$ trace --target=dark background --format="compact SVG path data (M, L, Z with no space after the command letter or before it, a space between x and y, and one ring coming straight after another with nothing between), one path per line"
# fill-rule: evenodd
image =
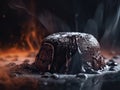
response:
M119 7L119 0L32 0L34 1L30 0L0 0L0 46L1 48L4 46L15 43L19 42L21 35L22 27L24 22L28 20L32 17L34 16L38 18L35 19L39 18L39 15L45 11L48 11L52 13L52 15L56 16L58 18L67 25L70 29L68 30L66 28L62 30L63 29L55 31L54 29L54 32L60 31L73 31L86 32L85 30L86 27L92 29L95 29L95 31L97 31L97 34L91 31L87 30L87 32L90 33L91 33L101 42L103 36L104 36L106 29L106 21L109 21L109 18L111 23L113 19L114 19L118 11L117 11ZM97 26L97 29L96 28L94 24L95 19L94 21L96 11L98 7L102 2L103 7L102 12L103 14L101 24ZM110 41L108 45L109 45L115 41L115 46L120 44L116 42L119 42L120 37L118 28L117 31L117 37L116 35L112 35L113 39L111 43ZM30 10L31 4L34 5L34 9L35 11L34 13ZM86 23L89 21L90 21L88 24ZM110 26L111 24L107 25ZM93 19L92 20L92 21L89 20ZM93 23L93 24L90 23L94 22ZM119 26L119 24L116 25ZM114 36L115 36L116 36L115 39ZM22 2L23 4L20 3ZM58 21L57 23L59 24ZM45 27L47 28L46 25ZM99 12L99 8L98 11ZM99 13L97 14L99 15ZM108 36L110 36L109 34ZM39 22L39 19L38 20ZM46 21L47 23L47 20ZM65 28L65 25L64 26Z

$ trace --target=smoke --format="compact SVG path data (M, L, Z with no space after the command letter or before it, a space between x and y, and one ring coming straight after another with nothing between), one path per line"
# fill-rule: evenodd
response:
M19 0L12 0L11 2L10 0L9 6L14 9L16 9L18 12L22 10L22 13L26 12L27 14L33 18L35 18L38 22L39 20L39 23L43 25L49 33L49 34L51 33L58 32L67 31L71 31L69 26L64 22L66 21L61 20L61 19L51 12L45 9L36 11L37 7L36 2L34 0L30 0L30 2L29 4L27 0L26 1L26 2L23 0L17 1ZM32 7L32 11L31 9Z
M97 38L102 37L101 42L101 44L105 47L109 46L111 48L115 48L118 44L119 46L118 42L120 37L119 36L120 30L119 32L120 26L119 27L120 21L119 22L120 17L120 5L118 8L117 6L117 11L113 14L107 17L108 16L104 16L104 10L105 8L103 3L100 3L97 8L95 13L94 16L89 19L88 20L84 28L84 32L89 33L93 35ZM14 9L20 13L25 13L30 17L29 20L32 16L33 19L31 21L32 23L31 23L26 26L31 26L31 24L33 25L33 23L36 24L36 20L39 21L38 25L40 25L43 29L44 27L43 31L46 32L50 34L56 32L67 31L71 31L70 27L66 24L66 22L58 17L53 13L47 10L45 10L41 12L36 12L35 8L33 5L32 8L28 4L27 2L26 4L24 0L12 0L9 4L10 7ZM37 90L38 89L37 85L38 87L37 81L35 81L29 78L12 78L12 77L9 72L9 69L6 67L0 67L2 68L0 71L0 89L3 90L15 90L22 89L27 90L25 89L33 90ZM77 62L74 62L73 66L75 67L78 63L79 59L78 53L77 52L74 58L73 56L73 60L77 60ZM29 43L31 39L31 36L34 37L34 34L30 33L30 34L27 32L31 31L31 28L28 27L29 30L25 32L29 36L30 40L28 39ZM35 40L33 40L36 44L37 47L39 47L36 40L39 37L35 37ZM73 70L76 74L78 68L80 71L81 67L77 67L76 71L75 72L75 68L73 68L72 72ZM37 33L40 37L41 33L41 32L40 30L38 34L38 31ZM31 2L34 2L34 0L33 1L31 0ZM100 34L103 33L103 35ZM31 48L33 47L31 46L30 46ZM34 21L35 19L35 23ZM76 24L78 24L77 22ZM78 27L77 25L76 27ZM44 34L43 36L45 36ZM102 30L103 29L105 30ZM27 86L24 86L25 85Z
M24 23L22 23L21 28L21 36L19 41L17 45L20 45L21 49L20 47L21 52L20 54L21 56L24 52L23 53L22 48L26 49L26 47L33 51L34 51L34 47L38 49L40 47L40 43L45 36L52 33L57 32L66 31L70 31L70 29L68 25L62 20L59 18L54 14L49 11L45 10L41 12L36 12L36 6L34 6L34 0L10 0L9 4L10 8L14 9L18 15L19 15L23 18L25 18ZM9 66L10 65L1 67L0 74L0 90L34 90L38 90L39 88L38 82L36 80L32 80L31 78L18 77L18 78L11 75L11 71ZM16 59L11 62L18 62L17 64L20 64L19 61L22 61L22 57L25 60L25 57L30 57L28 56L23 57L16 54L18 54L19 53L18 48L14 47L16 52L11 51L10 49L8 50L10 54L14 54L14 57L15 55L17 59ZM7 60L7 59L4 55L2 59L1 57L2 55L0 56L1 60L5 60L5 61L10 64L10 60ZM7 56L11 59L12 59L12 56L11 55ZM6 62L1 62L0 62L0 65L3 65L1 64ZM26 52L30 53L28 49L27 50ZM18 58L20 57L21 57L19 60ZM2 51L0 54L3 53ZM30 3L27 2L30 1ZM29 56L33 56L33 54L32 55ZM35 57L31 58L33 59ZM29 60L31 59L26 59ZM30 60L32 61L34 60Z
M11 0L9 3L9 7L18 11L18 12L22 12L20 11L24 12L28 13L27 14L31 16L35 17L37 16L33 15L35 14L30 11L30 6L29 8L27 4L25 4L24 0L18 0L20 1L16 0ZM25 1L26 1L27 0L25 0ZM32 1L33 0L31 0L31 1Z
M89 19L88 20L86 23L85 27L84 28L84 32L89 33L96 37L100 42L102 46L102 48L106 49L110 48L108 49L112 51L116 51L117 50L118 52L120 47L118 46L120 45L119 41L120 37L119 38L120 33L119 28L120 30L120 25L119 27L120 21L120 6L119 2L109 1L111 2L107 1L105 1L110 3L103 3L105 2L100 3L96 9L95 14L94 12L94 17Z
M96 22L94 21L96 20L90 19L87 21L87 23L85 27L84 32L87 33L91 34L95 37L98 38L98 26Z
M120 39L119 34L120 33L119 30L120 27L119 26L120 10L120 6L118 1L116 0L115 1L111 0L109 1L110 0L104 2L99 3L97 7L95 12L94 12L93 16L88 19L85 25L83 25L84 29L83 32L92 34L94 36L99 40L102 46L102 47L106 48L108 47L115 50L116 47L119 48L120 43L118 43L119 39ZM10 5L10 7L17 10L18 11L26 12L28 15L34 18L39 21L42 26L44 26L46 30L45 31L50 34L56 32L75 31L76 29L76 28L72 29L70 27L67 23L68 23L61 19L52 12L50 10L46 10L43 6L43 10L40 10L36 11L36 7L38 6L32 5L35 8L31 10L27 0L19 0L21 1L16 0L12 0L9 5ZM82 18L80 17L83 12L84 15L84 12L82 11L76 11L81 15L77 16L78 18L75 18L76 19L72 22L76 21L75 26L78 29L78 24L82 23L80 22L83 22L78 19L79 18ZM37 3L36 2L32 0L29 1L34 3L33 4ZM81 30L79 30L77 31L81 32ZM79 8L81 7L76 7Z
M119 23L120 15L120 5L117 9L117 11L115 15L107 19L107 21L105 27L105 32L102 39L102 44L103 42L105 46L107 46L111 45L111 49L115 49L115 47L120 43L117 43L118 41L119 36L118 38L119 34L118 36L119 32L118 29L119 31L119 25L120 21ZM107 44L106 42L107 40Z
M39 17L40 22L48 29L46 30L50 30L48 31L52 33L57 32L61 32L65 31L63 32L71 31L71 30L67 24L62 20L50 12L48 11L44 11L46 12L41 13Z
M103 24L103 20L104 8L103 3L100 3L97 8L94 14L94 17L90 19L89 18L86 24L84 30L84 32L91 34L97 38L98 40L100 37L101 30L102 28L101 27L103 26L102 22Z

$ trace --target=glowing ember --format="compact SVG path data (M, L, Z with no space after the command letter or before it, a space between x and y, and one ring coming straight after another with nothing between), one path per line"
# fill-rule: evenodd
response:
M11 46L8 45L5 49L1 48L0 51L0 66L1 66L11 63L21 64L22 63L25 61L29 61L27 62L32 63L34 61L36 54L40 47L40 43L41 43L43 38L48 34L47 31L41 23L37 21L35 17L33 16L30 17L24 21L24 24L23 22L21 27L22 29L20 35L20 39L14 44L15 43L11 43L10 42ZM31 0L30 3L30 7L27 8L35 15L35 11L34 0ZM15 35L10 35L13 36ZM0 44L2 43L1 41ZM14 38L13 39L14 41Z
M10 48L12 49L9 49L5 51L0 51L0 66L6 65L10 63L13 63L20 64L26 61L29 63L32 63L33 62L37 52L37 50L33 52L31 52L31 50L26 51L15 48Z
M35 22L30 21L29 24L28 22L26 27L27 29L21 36L21 40L17 43L13 46L15 47L7 48L5 49L7 50L1 50L0 53L0 66L3 65L10 64L8 63L13 63L20 64L26 60L30 61L28 62L31 63L33 62L36 55L37 51L40 47L40 43L42 40L42 35L38 35L37 33L38 31L35 24L33 23Z

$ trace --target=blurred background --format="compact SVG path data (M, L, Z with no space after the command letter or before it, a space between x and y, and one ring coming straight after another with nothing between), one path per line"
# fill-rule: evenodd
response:
M40 44L43 38L46 36L55 32L61 32L66 31L73 32L71 31L78 32L82 32L89 33L95 36L101 44L102 50L106 50L107 52L114 53L119 53L120 43L120 14L120 0L0 0L0 51L11 49L29 50L32 51L38 50L40 48Z

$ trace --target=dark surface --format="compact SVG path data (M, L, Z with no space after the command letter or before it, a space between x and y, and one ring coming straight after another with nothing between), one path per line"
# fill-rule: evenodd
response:
M25 66L21 66L22 68L17 69L17 71L13 73L13 72L11 74L12 78L11 78L13 86L10 88L14 88L14 83L16 86L17 89L14 90L20 90L20 88L24 88L23 87L28 90L33 90L35 88L37 90L109 90L114 90L112 89L119 90L120 88L120 65L115 66L114 68L119 68L119 69L112 71L109 70L110 67L103 71L98 74L89 74L85 73L73 74L52 74L47 72L43 74L41 72L41 74L39 73L35 74L35 72L29 72L30 71L33 69L33 65L31 69L29 68L26 69L25 67L27 66L28 67L32 65L27 65ZM21 82L21 79L23 84L22 84L19 82L18 81L20 80ZM32 87L33 88L30 88L32 83L34 83ZM15 84L15 82L14 80L18 80ZM12 76L12 74L14 74L14 76ZM4 84L0 86L4 86ZM32 70L34 71L36 69ZM17 73L18 71L20 72L18 73ZM21 72L22 70L22 73L19 73Z
M106 68L105 66L104 70L98 71L99 72L95 74L93 71L90 75L90 73L86 73L68 74L61 74L45 72L46 73L41 72L34 64L31 65L26 63L26 62L20 65L14 65L8 66L10 70L9 70L7 78L8 82L4 77L2 78L0 78L1 82L0 83L0 88L2 88L2 90L22 90L58 90L111 90L115 89L116 90L120 90L120 60L119 56L116 56L114 57L106 63ZM5 76L7 75L3 73ZM111 63L112 61L112 65ZM9 88L10 87L12 88Z

